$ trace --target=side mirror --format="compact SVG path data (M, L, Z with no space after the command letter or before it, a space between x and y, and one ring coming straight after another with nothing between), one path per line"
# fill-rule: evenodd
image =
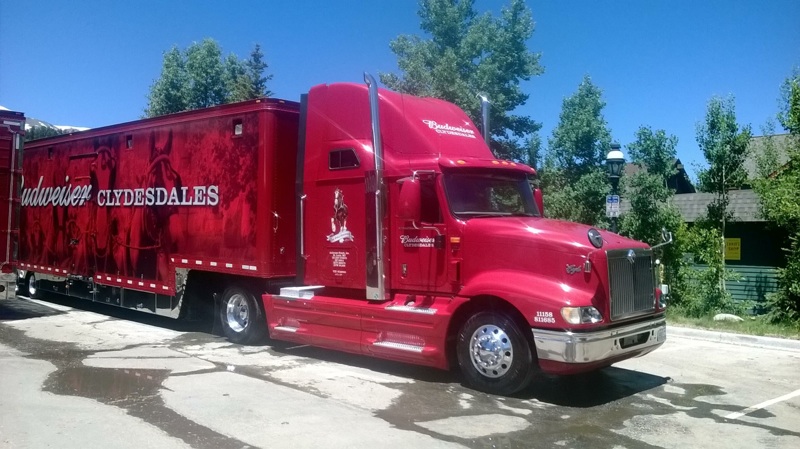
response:
M655 249L672 243L673 241L673 237L672 233L666 230L666 228L662 228L661 235L662 239L662 243L652 246L651 249Z
M421 184L417 178L408 178L402 181L400 189L398 214L401 219L415 222L419 222L421 217Z
M544 212L543 197L541 189L537 188L533 189L534 195L534 199L537 207L538 207L540 215L544 218Z

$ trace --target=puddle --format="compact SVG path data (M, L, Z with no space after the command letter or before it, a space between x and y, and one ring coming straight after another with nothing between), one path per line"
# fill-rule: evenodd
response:
M48 391L56 394L78 396L94 399L107 403L129 399L134 400L141 397L157 395L161 384L168 376L169 371L165 370L115 369L84 367L71 367L58 370L49 377L44 386L44 391Z

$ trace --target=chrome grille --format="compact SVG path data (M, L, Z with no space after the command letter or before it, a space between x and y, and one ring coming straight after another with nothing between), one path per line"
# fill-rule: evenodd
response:
M624 250L611 250L607 251L610 298L611 321L612 321L653 312L655 308L655 295L652 251L648 249L626 249Z

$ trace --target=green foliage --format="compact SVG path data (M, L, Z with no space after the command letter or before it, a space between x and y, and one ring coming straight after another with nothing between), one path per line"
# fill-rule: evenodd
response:
M626 147L632 164L638 165L640 170L624 182L624 197L630 201L630 211L622 216L620 227L621 234L652 244L660 243L662 228L673 233L673 243L657 249L657 256L663 264L663 282L671 286L671 301L680 303L686 295L688 286L686 281L687 265L683 259L683 254L686 250L686 232L685 225L679 211L669 202L675 193L667 187L667 180L675 173L674 164L676 154L677 138L666 134L663 130L654 131L648 127L642 126L636 133L636 140Z
M699 172L699 190L715 194L715 198L709 203L706 216L698 220L690 233L690 250L696 255L695 262L708 265L708 269L694 270L692 284L696 290L685 304L688 314L697 314L723 312L736 313L744 312L746 308L743 303L732 301L731 295L725 290L725 281L735 279L739 276L733 271L725 269L724 248L725 225L734 218L729 208L729 190L741 188L747 181L747 174L743 164L747 157L751 133L750 126L740 127L736 120L734 100L731 96L725 99L714 97L709 102L704 121L697 126L697 142L709 166Z
M227 77L231 85L229 89L231 93L231 101L235 102L264 97L272 96L274 94L267 87L267 82L272 79L272 75L263 75L268 66L264 59L260 45L256 44L254 49L251 53L249 59L242 64L238 62L233 54L226 59Z
M528 118L511 113L518 107L525 104L529 96L522 91L520 82L542 73L538 55L527 50L527 42L533 33L534 25L530 11L522 0L512 0L497 19L490 14L478 15L474 7L474 0L421 0L419 6L420 27L430 38L425 40L417 36L400 36L389 45L398 58L398 66L403 74L381 73L380 80L390 88L403 93L440 98L454 103L466 111L475 123L480 123L480 103L477 94L487 95L491 103L490 124L492 138L491 149L497 157L530 163L535 162L536 134L541 125Z
M778 290L767 297L770 319L776 322L784 321L800 323L800 230L800 200L798 196L798 186L800 186L800 71L796 70L784 83L781 90L782 108L778 115L779 121L790 133L787 143L788 162L782 167L769 173L754 182L754 188L761 200L761 214L765 219L790 232L789 246L785 248L787 261L786 267L778 269Z
M768 316L772 322L783 322L800 323L800 231L796 231L794 235L790 237L790 247L785 249L787 252L787 266L778 270L777 277L778 290L767 295Z
M184 59L178 47L174 47L164 54L161 76L152 84L148 97L148 105L144 112L147 117L152 117L188 110L188 78L186 72Z
M755 154L756 162L756 179L749 182L753 185L761 179L767 178L777 171L780 167L779 155L774 136L775 130L774 122L768 121L762 128L763 144L759 151Z
M240 101L272 95L266 84L272 77L263 75L268 65L264 62L260 46L257 44L247 61L242 62L233 54L223 59L221 47L212 39L206 39L199 43L193 43L182 53L176 46L165 53L160 77L156 79L150 89L145 116L151 117L193 109L203 108L235 101Z
M749 125L740 128L736 120L734 100L731 96L726 99L715 97L709 101L705 121L697 126L697 142L709 166L698 174L700 190L716 194L716 198L708 205L708 224L721 230L724 237L724 223L732 219L732 215L728 209L729 201L728 190L741 188L748 178L743 164L747 158L749 142L752 134Z
M800 136L800 68L795 68L790 76L783 83L781 89L781 109L778 115L778 119L782 126L794 136Z
M602 113L605 103L602 99L602 92L586 75L579 86L577 92L563 101L559 122L548 142L549 146L542 171L542 182L546 205L545 209L549 216L592 225L597 225L605 222L605 196L609 191L608 180L603 163L606 155L610 149L611 135Z
M222 52L220 47L213 39L206 39L199 43L193 43L185 52L185 66L188 79L187 100L189 109L195 109L204 108L225 103L227 99L227 92L224 65L222 59Z
M743 314L747 311L749 304L741 301L734 301L731 295L724 287L724 281L729 280L739 280L740 276L736 273L726 269L724 265L724 255L720 250L722 243L722 236L718 229L695 226L686 233L686 249L694 255L694 262L706 267L687 270L689 287L686 291L686 295L678 305L682 312L691 317L698 317L721 313Z
M61 135L67 133L67 131L64 131L57 128L52 128L48 126L34 126L25 131L24 141L30 141L55 136Z

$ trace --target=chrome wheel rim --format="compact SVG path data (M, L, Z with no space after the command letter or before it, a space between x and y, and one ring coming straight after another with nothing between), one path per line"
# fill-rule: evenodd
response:
M470 349L471 361L476 370L483 375L490 378L498 378L506 374L511 367L513 360L513 347L509 337L504 330L494 325L482 325L472 335L470 342Z
M226 307L226 319L228 327L237 333L243 331L247 326L249 322L249 317L250 313L248 303L244 295L240 294L234 294L228 299Z
M29 276L28 285L28 292L31 297L35 296L37 292L36 283L36 279L34 275Z

